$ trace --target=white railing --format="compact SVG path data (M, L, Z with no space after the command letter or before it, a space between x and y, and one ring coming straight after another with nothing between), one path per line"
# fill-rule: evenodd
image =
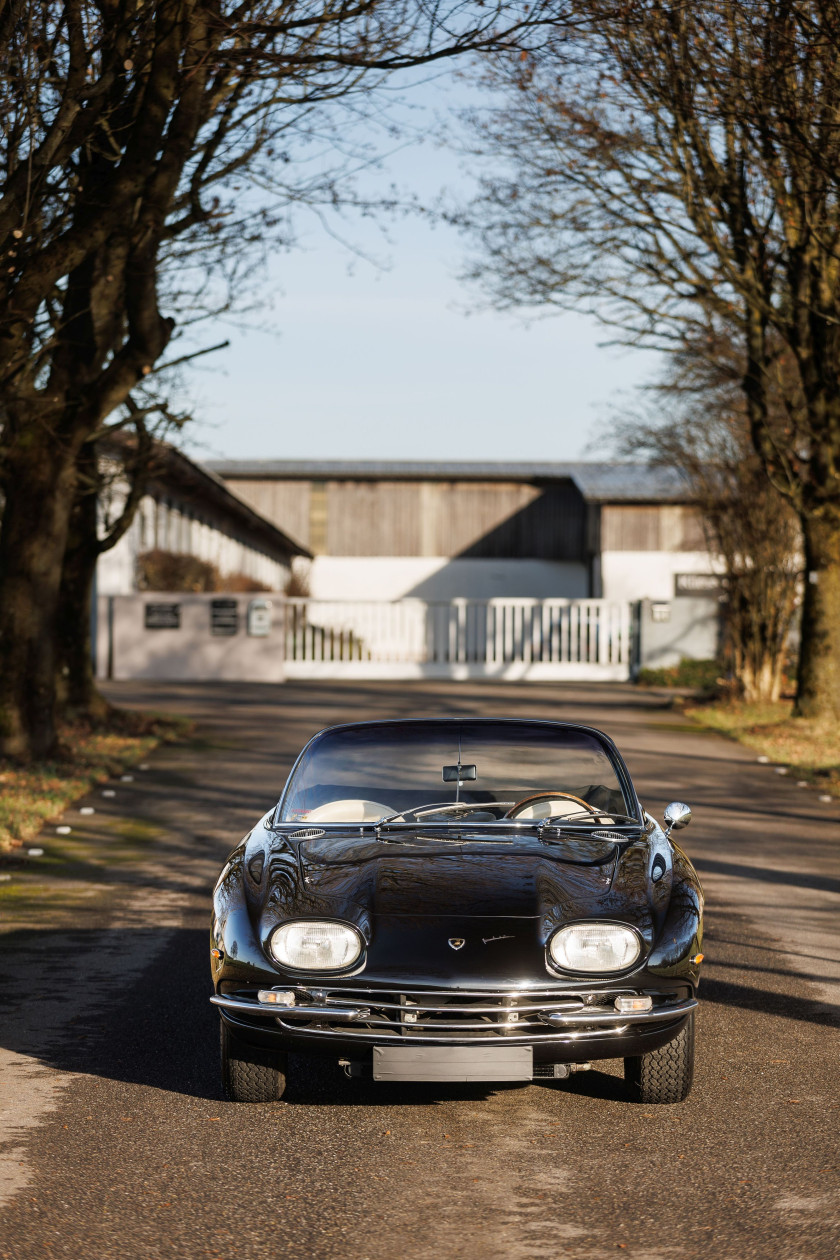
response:
M613 680L630 677L632 622L629 604L603 600L529 599L457 600L429 603L411 598L397 601L330 601L291 597L285 601L285 672L288 677L478 677Z

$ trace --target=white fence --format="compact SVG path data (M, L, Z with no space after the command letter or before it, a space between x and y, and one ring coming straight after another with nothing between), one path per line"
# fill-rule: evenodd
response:
M285 675L291 678L490 678L509 679L626 680L630 674L633 629L630 605L602 600L530 599L454 600L435 604L409 598L395 602L331 601L298 598L285 600Z

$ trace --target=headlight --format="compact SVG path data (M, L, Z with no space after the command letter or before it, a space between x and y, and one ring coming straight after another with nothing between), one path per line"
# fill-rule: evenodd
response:
M269 947L272 955L280 965L295 970L328 971L347 967L357 960L362 950L362 941L358 932L344 924L326 921L298 921L284 924L273 933Z
M632 965L640 955L640 942L635 932L620 925L605 923L583 923L565 927L556 932L549 944L549 953L556 965L564 970L592 973L620 971Z

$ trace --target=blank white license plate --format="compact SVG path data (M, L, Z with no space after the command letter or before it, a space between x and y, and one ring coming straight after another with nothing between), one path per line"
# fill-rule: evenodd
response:
M376 1081L444 1081L459 1082L522 1081L531 1080L533 1076L533 1053L531 1047L465 1046L440 1047L434 1046L374 1047L373 1054L373 1076Z

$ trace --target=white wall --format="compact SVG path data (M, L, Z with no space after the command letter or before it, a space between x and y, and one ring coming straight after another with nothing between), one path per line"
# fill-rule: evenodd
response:
M126 535L109 551L102 554L97 562L96 577L97 592L104 594L130 594L136 589L135 560L137 549L133 542L132 534L134 530L133 525Z
M513 559L453 559L441 557L361 557L318 556L313 560L309 573L310 590L314 599L394 600L410 596L431 601L458 598L586 598L588 594L588 577L585 565L566 562Z
M658 601L671 601L674 597L674 575L678 573L707 573L721 570L708 552L673 551L669 552L635 551L609 551L601 554L601 593L603 598L616 601L647 599Z
M133 596L98 597L96 655L98 677L120 679L158 679L280 682L284 677L284 644L282 600L268 596L164 593L140 593ZM211 635L211 601L219 598L236 600L239 613L239 631L231 637ZM180 627L176 629L151 630L145 628L144 608L148 604L177 604L180 609ZM259 638L247 633L248 605L254 600L271 602L271 625L268 635Z

